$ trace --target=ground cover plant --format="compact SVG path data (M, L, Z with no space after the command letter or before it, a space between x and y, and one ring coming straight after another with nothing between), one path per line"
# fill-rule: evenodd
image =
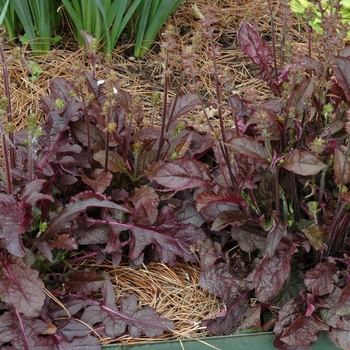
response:
M350 175L349 148L350 51L343 45L348 28L340 26L336 3L322 18L323 31L314 44L311 35L308 50L296 52L288 45L291 11L287 2L282 2L275 11L271 43L262 39L254 23L243 22L237 31L237 40L242 49L259 68L259 73L271 89L271 98L258 102L254 88L243 95L233 94L228 69L221 71L216 63L221 51L216 42L217 37L215 9L203 9L199 25L201 38L208 41L213 65L207 70L216 85L216 94L203 100L197 76L195 50L196 40L178 56L175 29L170 27L163 36L164 92L161 124L143 127L143 106L119 85L117 77L106 61L105 80L99 80L76 64L74 81L58 78L52 79L49 96L42 97L40 105L46 116L46 122L38 126L34 115L30 117L27 129L12 133L11 98L7 79L6 96L1 103L1 130L4 159L0 196L1 284L0 342L3 348L22 349L100 348L102 339L116 339L127 331L136 338L143 334L151 337L173 330L173 323L158 315L149 307L139 308L133 295L117 301L110 281L103 272L72 268L73 263L95 256L97 266L108 256L117 267L124 255L136 269L144 262L155 260L174 265L178 260L198 263L201 268L200 285L221 299L224 310L216 317L202 321L212 335L239 333L273 328L276 336L274 345L280 349L310 349L320 332L325 332L344 349L349 349L349 190ZM181 118L190 111L205 109L209 105L217 107L220 129L215 129L207 117L211 133L202 135ZM173 73L180 65L184 68L176 96L168 102L167 91ZM225 128L223 117L225 108L232 113L232 128ZM7 76L5 59L0 46L3 75ZM317 44L318 55L311 55L313 46ZM83 251L82 255L71 257L74 251ZM92 298L97 291L101 292L102 298ZM187 93L180 93L182 85L186 85Z

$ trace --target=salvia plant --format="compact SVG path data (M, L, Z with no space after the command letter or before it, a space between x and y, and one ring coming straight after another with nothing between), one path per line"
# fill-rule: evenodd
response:
M200 286L221 299L224 308L218 316L202 321L209 333L216 335L273 329L276 335L274 345L282 350L309 349L323 331L340 347L349 349L350 291L349 275L350 171L349 155L350 125L350 50L343 45L348 30L341 25L339 13L335 11L322 22L323 32L315 48L311 36L307 52L295 51L290 44L291 9L287 1L281 1L276 9L270 8L274 18L271 42L263 41L253 23L242 22L237 33L238 44L259 70L259 75L271 89L271 97L261 101L253 87L241 95L231 93L233 87L228 68L222 69L218 63L220 53L215 8L205 9L192 45L179 52L174 27L165 32L161 52L164 64L164 94L160 125L143 126L144 116L141 101L119 87L117 76L107 61L103 80L99 80L77 64L74 68L76 78L72 83L61 77L51 80L49 96L42 97L40 105L47 118L44 124L38 126L34 115L29 117L27 130L13 132L10 97L4 54L0 45L6 94L1 103L1 133L4 158L0 198L0 293L1 297L0 342L2 348L23 349L101 348L100 339L115 340L127 332L134 337L144 335L152 337L174 330L172 322L159 316L151 307L139 308L136 297L131 295L117 301L111 281L100 270L72 269L72 264L95 256L97 266L108 257L116 267L124 257L136 268L147 259L174 265L178 261L197 263L201 267ZM212 64L207 73L215 83L216 91L203 106L196 62L196 43L208 39ZM215 128L207 117L210 133L203 135L181 117L190 112L205 111L208 104L218 109L219 129ZM183 72L175 98L168 100L167 93L172 72L180 67ZM224 111L231 112L231 128L225 127ZM103 298L94 300L93 294L99 290ZM188 93L180 94L182 84L186 85Z

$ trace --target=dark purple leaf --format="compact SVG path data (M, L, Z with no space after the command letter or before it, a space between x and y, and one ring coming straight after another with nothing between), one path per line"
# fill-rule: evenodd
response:
M324 71L324 65L322 64L316 59L312 57L308 56L303 56L305 57L298 58L298 64L306 69L314 71L316 76L321 76Z
M311 98L313 95L315 88L314 78L312 77L309 79L307 79L303 81L298 85L296 87L293 92L292 97L292 107L295 108L296 114L297 116L302 114L309 106L307 102L311 100Z
M266 238L265 233L262 229L260 233L258 229L247 230L240 227L233 227L231 231L231 236L238 244L241 249L246 252L251 252L255 250L264 251L266 247Z
M216 193L212 191L204 191L197 196L196 201L196 208L199 213L203 208L204 208L209 205L217 203L232 204L239 205L243 206L246 205L246 201L240 196L236 194L233 194L230 192L223 191Z
M95 169L91 177L93 178L91 178L87 177L84 173L81 173L81 177L83 182L92 188L94 192L99 193L103 193L109 187L112 180L113 176L109 171L106 172L102 169Z
M304 150L297 149L293 149L284 159L284 163L280 166L290 171L299 175L308 176L315 175L319 172L327 167L326 164L322 163L314 154L308 151Z
M226 211L219 214L214 221L211 228L214 231L220 231L224 229L225 227L229 225L234 226L241 226L245 224L249 217L249 215L245 212L241 210L236 210L238 211Z
M304 264L296 261L292 257L291 264L291 270L289 278L285 281L282 287L271 299L271 303L276 306L281 307L290 300L298 297L301 291L305 290L304 275L303 271L305 267Z
M332 336L336 341L337 342L337 346L341 347L343 349L349 349L350 347L350 334L349 330L336 329L332 328L331 329L330 331Z
M266 149L258 140L251 138L241 136L243 137L236 137L231 139L226 143L229 148L235 151L240 154L257 159L262 162L267 163L268 153Z
M285 281L289 278L290 272L290 262L291 256L297 251L293 244L289 244L291 245L286 245L282 248L276 249L273 256L271 257L266 253L264 257L258 267L256 271L254 283L255 283L255 287L256 295L257 299L262 302L266 302L278 292L282 287Z
M183 201L181 200L179 204L174 205L173 215L174 213L174 215L180 223L185 224L190 224L196 227L201 227L204 222L205 221L203 217L196 209L194 204L187 201Z
M3 301L11 305L24 315L28 317L37 317L40 313L46 297L45 293L43 292L44 284L39 275L38 271L24 265L20 258L13 258L10 260L1 261L1 277L0 289Z
M72 289L73 292L79 294L88 295L93 292L97 292L101 287L105 279L105 278L100 275L94 271L76 271L64 280L68 288Z
M153 244L154 249L155 259L170 264L175 264L177 256L182 258L186 261L194 261L194 256L191 252L190 246L198 240L203 240L206 236L202 230L191 225L185 225L178 223L167 207L164 207L162 211L159 215L155 224L151 226L142 226L137 223L123 223L109 221L110 225L117 227L121 230L128 230L132 235L130 242L130 247L129 256L131 260L143 261L143 251L147 245Z
M158 167L156 171L148 176L150 180L155 181L169 189L178 191L198 187L211 187L211 179L208 168L204 163L194 160L183 158L175 159Z
M139 224L144 225L153 225L157 218L158 214L158 208L157 208L159 200L160 200L158 195L154 189L148 186L142 186L139 188L134 190L131 200L135 207L133 214L133 220Z
M317 296L321 296L332 293L334 291L335 285L338 282L337 269L334 263L320 263L314 268L306 271L304 279L305 279L305 284L307 288L312 294Z
M285 304L283 306L279 312L277 318L275 325L274 331L276 334L276 338L274 342L274 346L280 348L286 344L279 340L284 333L293 323L297 319L305 314L306 308L306 302L303 297L299 296L290 300Z
M90 123L89 127L90 131L90 136L91 148L95 153L99 151L104 149L105 145L105 134L93 124ZM71 122L70 129L71 133L75 136L82 145L86 147L88 138L87 136L86 123L87 122L79 120L72 123Z
M79 215L81 213L90 208L96 207L101 208L108 208L117 210L123 212L127 212L129 211L122 206L106 200L101 200L92 197L90 198L87 197L86 199L82 199L67 205L65 207L54 219L50 221L46 231L44 235L48 237L61 232L64 231L71 226L71 221L75 221Z
M279 339L283 343L294 346L310 345L317 341L319 332L329 330L329 326L323 322L314 314L310 316L301 316L295 320L287 330L283 334Z
M225 306L228 308L232 306L237 299L241 294L254 288L253 284L243 278L243 271L238 271L225 263L219 263L211 266L202 271L200 275L199 281L199 285L210 293L220 298Z
M139 338L142 333L149 337L154 337L173 330L174 326L172 322L157 315L154 309L148 306L138 309L138 303L136 295L130 295L121 300L119 308L102 305L96 305L87 307L82 317L82 321L92 325L103 323L105 327L106 334L114 339L115 338L123 334L127 330L132 337Z
M333 71L337 79L337 81L339 85L343 90L347 100L350 101L350 62L348 58L342 57L334 57L334 61L335 63L333 67Z
M346 185L349 183L350 179L350 165L348 160L347 160L345 155L340 149L336 148L334 151L334 161L333 165L334 173L334 180L335 184L339 185L341 184Z
M12 255L20 257L24 257L26 254L23 245L21 237L26 231L29 227L33 219L31 215L27 215L26 211L24 206L19 203L11 196L1 193L0 196L0 238L4 244L6 248Z
M108 170L112 172L119 172L123 173L127 172L127 168L125 162L125 161L117 152L111 151L108 154ZM94 160L104 166L105 162L105 156L106 152L103 150L100 151L94 154Z
M173 122L178 118L184 115L190 111L196 109L201 109L202 104L199 98L197 93L192 93L188 92L188 93L178 96L171 101L167 109L166 122L167 126L168 124Z
M345 316L350 314L350 283L347 283L347 284L342 291L342 292L339 298L335 307L336 310L336 314L340 316Z
M101 288L101 292L103 296L103 301L104 305L111 308L115 308L116 306L116 296L115 291L113 285L109 279L106 279L103 283Z
M244 21L241 24L237 32L237 37L238 43L241 49L259 68L260 74L269 84L273 90L275 94L278 94L278 91L275 85L275 80L273 77L273 60L274 62L273 54L271 48L266 41L262 40L258 31L249 23Z
M248 308L248 302L246 296L247 293L245 293L236 299L229 309L225 309L221 311L219 315L210 319L206 319L202 321L202 325L205 326L208 332L214 335L223 335L232 334L237 326L241 324L242 316Z
M266 251L269 257L275 256L274 255L275 251L282 237L286 237L287 235L287 227L286 223L281 221L282 220L276 220L274 221L274 225L273 227L268 234L267 239L266 247Z
M27 349L25 350L37 349L37 344L40 340L39 335L44 333L48 329L48 325L44 322L38 319L28 318L24 317L18 313L7 312L0 316L0 321L3 327L3 329L0 328L0 345L5 343L10 344L14 347L11 349ZM44 349L49 350L49 348Z
M110 229L108 225L102 224L95 224L86 228L80 228L78 229L73 232L74 236L78 243L82 245L97 244L104 244L108 242L108 240Z

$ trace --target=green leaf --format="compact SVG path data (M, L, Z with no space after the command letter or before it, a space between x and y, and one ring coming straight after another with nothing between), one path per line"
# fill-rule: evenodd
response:
M145 0L141 3L143 4L142 11L140 11L140 19L139 21L134 54L137 57L143 57L150 47L154 39L158 33L165 22L174 11L182 4L184 0L160 0L162 1L154 0Z
M9 0L7 0L0 14L0 24L1 26L3 22L6 14L7 12L8 7L9 3Z

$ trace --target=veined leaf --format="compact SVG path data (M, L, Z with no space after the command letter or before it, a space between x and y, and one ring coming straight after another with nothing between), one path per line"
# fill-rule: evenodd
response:
M211 179L208 168L205 164L195 160L183 158L178 158L180 159L175 159L158 167L154 173L148 176L150 180L155 181L169 189L174 190L184 190L189 188L202 187L211 187Z
M284 159L284 163L280 166L290 171L299 175L308 176L314 175L327 167L326 165L319 160L317 156L310 152L305 150L293 149Z

